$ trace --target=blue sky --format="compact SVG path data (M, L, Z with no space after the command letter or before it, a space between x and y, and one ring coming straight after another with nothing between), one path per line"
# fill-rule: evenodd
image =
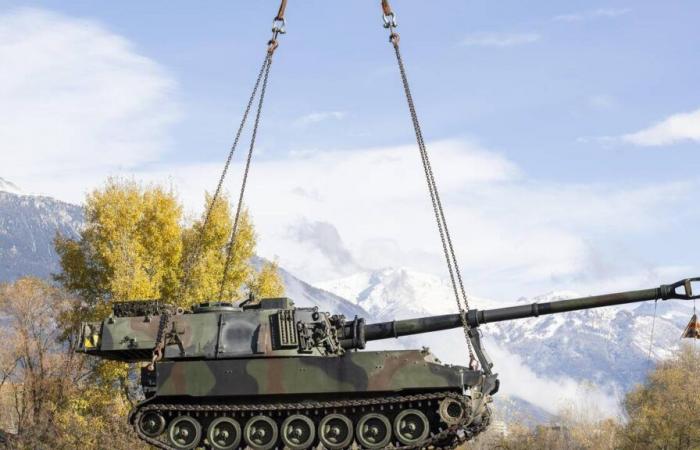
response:
M481 296L511 297L562 288L596 291L660 281L698 269L697 205L700 162L699 3L690 1L662 2L425 2L395 1L403 52L426 138L430 144L468 281ZM0 174L29 192L44 192L76 203L110 174L173 184L190 210L197 210L204 189L212 189L263 54L277 2L105 2L77 1L17 2L0 0L0 54L9 62L0 78L0 116L5 124ZM401 265L441 275L442 267L401 87L377 1L337 2L298 0L288 5L288 30L276 54L248 199L260 233L260 251L313 282L346 275L353 271ZM235 172L227 187L236 191Z

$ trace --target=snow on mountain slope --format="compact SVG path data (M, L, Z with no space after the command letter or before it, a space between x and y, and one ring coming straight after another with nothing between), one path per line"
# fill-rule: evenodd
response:
M436 276L415 271L405 268L388 268L383 270L363 272L337 280L316 283L317 287L334 293L349 300L369 312L372 318L378 320L390 320L410 318L419 316L455 313L457 309L454 293L449 283ZM483 303L487 303L482 299L470 299L481 307Z
M10 181L1 177L0 178L0 191L15 194L21 195L22 193L21 189L16 185Z
M58 270L57 259L53 245L53 240L57 233L69 236L76 236L82 224L82 209L78 206L62 202L48 197L20 195L5 191L0 191L0 281L9 281L25 275L47 277Z

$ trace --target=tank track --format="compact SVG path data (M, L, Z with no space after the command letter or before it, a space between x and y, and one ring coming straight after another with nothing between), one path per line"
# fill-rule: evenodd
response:
M147 400L134 407L129 415L129 420L140 439L155 447L166 450L179 450L165 441L145 435L138 425L142 415L150 411L161 412L165 416L172 418L185 414L207 417L212 420L225 414L248 414L252 415L264 414L268 416L317 411L334 412L371 412L398 409L426 402L436 407L444 399L453 399L459 402L463 408L464 413L458 422L429 435L424 441L414 445L394 446L398 441L394 438L386 448L397 450L417 450L421 449L444 450L453 449L470 440L485 430L489 426L491 413L487 405L480 405L481 414L474 415L471 397L450 391L440 392L410 395L399 395L356 399L323 401L307 401L287 403L231 404L189 404L151 403ZM349 446L347 448L360 448L354 438L355 447ZM166 431L159 436L166 440ZM204 442L205 429L200 444ZM240 448L247 448L242 442ZM273 447L279 450L284 446Z

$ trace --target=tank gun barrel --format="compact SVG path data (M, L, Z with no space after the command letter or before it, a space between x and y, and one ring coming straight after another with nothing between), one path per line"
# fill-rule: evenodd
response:
M464 318L459 314L452 314L369 324L363 326L364 340L369 341L398 337L462 327L464 320L470 327L475 328L482 324L579 310L655 300L679 299L684 300L699 299L700 295L693 295L693 284L696 291L700 293L700 277L684 279L672 284L664 285L654 288L578 298L549 302L537 303L485 310L472 309L467 312Z

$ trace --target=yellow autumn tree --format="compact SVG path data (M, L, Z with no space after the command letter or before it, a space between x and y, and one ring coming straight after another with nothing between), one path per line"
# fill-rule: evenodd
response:
M82 299L62 314L62 340L75 339L81 321L102 319L108 315L113 301L157 299L184 307L203 301L238 300L249 291L262 292L272 296L283 295L283 287L275 265L264 265L260 272L251 267L250 260L254 253L256 236L247 211L242 212L225 284L221 283L233 222L230 205L224 196L212 206L206 228L203 223L212 201L208 195L205 200L206 207L201 219L186 226L181 206L174 192L158 186L145 186L134 181L111 179L104 186L88 195L85 204L85 226L78 240L57 236L55 243L62 271L55 277L67 290ZM91 431L79 428L81 423L88 427L95 420L111 425L107 417L124 416L128 406L138 400L139 391L133 365L90 358L86 363L89 367L88 382L70 400L72 407L57 418L74 427L73 435L89 437ZM96 448L95 439L82 447Z
M180 276L180 260L182 256L181 221L182 209L173 193L157 186L146 188L135 182L110 179L103 189L95 191L88 195L85 204L85 226L78 241L57 236L55 244L60 260L62 271L56 277L68 290L78 293L94 311L95 316L104 316L110 301L117 300L171 298L178 287Z
M184 293L178 302L180 306L187 306L206 301L235 301L240 299L243 294L241 288L256 282L257 275L250 264L250 258L253 256L256 242L256 236L247 211L242 211L237 228L236 237L232 250L226 280L222 282L234 220L228 201L224 198L219 198L212 207L212 198L207 194L205 201L205 210L201 218L183 232L185 255L182 260L183 283ZM207 212L209 212L209 218L207 223Z
M133 181L110 179L104 187L88 195L85 206L85 227L78 241L58 236L55 242L62 270L55 278L67 289L80 295L86 302L85 308L78 314L83 321L86 317L101 318L108 313L111 300L158 299L186 307L204 301L237 301L250 290L258 292L263 285L268 295L282 295L283 291L276 266L265 266L259 273L249 264L256 245L256 235L247 211L243 209L239 222L226 279L222 287L222 278L234 221L227 198L222 197L212 206L212 197L206 196L203 216L190 226L183 225L182 208L175 194L158 186L145 186ZM204 223L209 211L206 229Z
M258 299L262 298L281 297L284 293L284 286L279 274L278 265L277 261L266 261L263 264L259 272L249 284L249 288L252 294Z
M105 443L112 442L109 447L117 450L142 448L138 440L129 434L129 428L124 418L131 405L121 396L115 396L111 384L102 383L93 373L92 360L75 352L78 342L74 339L61 339L64 333L61 328L63 315L70 312L80 300L60 289L36 278L22 278L12 283L0 284L0 314L3 318L3 325L0 329L0 340L4 343L0 348L0 430L11 430L9 448L34 449L105 448Z

